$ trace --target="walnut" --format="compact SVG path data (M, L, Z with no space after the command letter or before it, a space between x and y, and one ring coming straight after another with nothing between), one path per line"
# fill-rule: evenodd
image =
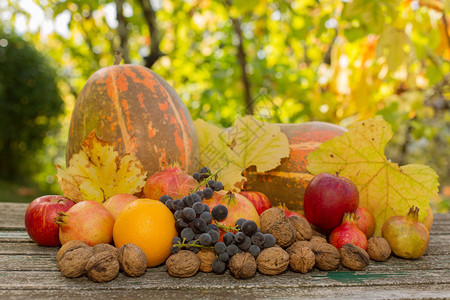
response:
M119 263L116 255L108 251L104 251L96 254L91 257L88 262L86 266L86 271L88 276L92 281L97 282L105 282L113 280L117 276L119 272Z
M129 243L122 246L118 251L118 255L117 255L121 271L122 269L125 275L131 277L138 277L142 275L146 272L147 266L147 259L145 254L136 244Z
M86 273L85 267L93 254L93 248L88 246L76 248L73 246L68 249L61 254L58 262L58 266L62 274L66 277L73 278L81 276Z
M292 270L296 272L306 273L311 270L312 270L315 264L315 256L312 250L308 247L303 247L299 248L295 248L290 255L290 258L289 265Z
M166 264L167 270L170 276L175 277L190 277L195 275L199 269L201 261L199 257L191 251L187 250L182 250L177 253L172 255L166 260Z
M367 247L367 252L372 260L382 262L386 261L390 256L391 254L391 248L389 244L384 238L380 237L372 237L368 240Z
M277 244L283 248L286 248L290 246L295 242L296 236L296 232L294 227L288 222L277 222L273 224L272 224L268 230L266 232L271 234L275 237L276 243Z
M57 262L59 262L61 257L65 252L69 250L73 250L79 248L89 247L86 242L78 240L73 240L64 244L59 250L57 254L57 259L56 257Z
M261 251L256 260L258 269L260 273L267 275L277 275L285 271L289 264L289 255L286 251L279 247L270 247L272 248L267 248Z
M297 241L294 243L289 247L286 250L290 256L291 254L294 250L299 249L305 247L311 248L311 246L310 242L306 241Z
M340 261L340 254L338 250L332 245L327 243L311 243L311 249L315 255L315 265L321 270L328 271L335 270L339 267Z
M369 265L370 259L369 254L363 249L353 244L347 243L341 247L339 251L341 256L341 261L343 266L351 270L362 270Z
M115 255L118 256L118 251L120 250L110 244L100 243L102 244L97 244L93 246L94 254L100 253L103 252L110 252Z
M280 222L286 222L287 219L284 211L277 207L273 207L264 211L260 216L260 228L263 233L268 233L268 229L275 223Z
M256 274L257 266L255 258L248 252L241 252L236 254L230 259L229 264L229 268L234 277L238 279L247 279L252 277Z
M212 250L207 249L203 248L196 254L200 259L201 261L199 269L202 272L208 273L213 271L212 264L214 260L216 257L215 252Z
M326 238L317 236L312 236L312 238L308 241L311 243L327 243L327 242Z
M310 225L308 221L302 217L295 215L291 215L293 216L288 217L288 220L293 227L295 228L296 232L296 240L301 241L306 240L310 240L312 236L312 230Z

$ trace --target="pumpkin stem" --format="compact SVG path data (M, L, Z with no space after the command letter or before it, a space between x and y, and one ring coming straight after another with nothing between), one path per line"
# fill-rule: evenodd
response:
M114 65L119 65L123 58L123 53L121 49L117 49L116 51L115 49L115 56Z

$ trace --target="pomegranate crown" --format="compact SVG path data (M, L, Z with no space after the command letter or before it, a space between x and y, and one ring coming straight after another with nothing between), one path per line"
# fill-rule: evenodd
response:
M343 217L343 219L342 224L347 223L351 223L356 224L359 218L354 212L346 212Z
M419 208L414 206L414 204L409 210L408 215L407 213L407 218L412 220L416 221L418 220Z

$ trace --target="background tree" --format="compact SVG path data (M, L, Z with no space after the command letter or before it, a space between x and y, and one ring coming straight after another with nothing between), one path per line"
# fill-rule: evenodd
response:
M58 117L63 111L63 102L60 96L55 78L56 74L45 57L29 43L12 33L6 33L0 26L0 143L0 177L8 181L21 180L26 182L31 179L36 173L41 171L42 167L37 157L46 144L46 140L60 127Z

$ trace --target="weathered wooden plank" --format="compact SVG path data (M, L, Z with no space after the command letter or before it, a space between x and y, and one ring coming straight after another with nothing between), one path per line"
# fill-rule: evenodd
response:
M184 289L180 290L174 289L167 290L163 289L153 289L141 288L137 289L132 286L122 289L107 290L87 289L53 289L46 287L39 289L3 290L0 289L0 298L29 299L29 298L38 299L79 299L83 298L88 299L98 297L110 299L120 299L124 298L133 299L198 299L252 299L269 298L284 299L301 298L305 297L309 299L360 299L364 298L377 299L392 299L396 298L419 299L448 299L450 288L450 284L437 284L431 286L427 284L417 284L409 286L375 286L329 287L306 287L280 288L275 286L270 288L256 288L252 286L241 288L216 288Z
M24 218L25 214L28 204L26 203L0 203L0 230L5 229L18 229L25 228L24 222Z
M407 260L395 257L391 257L387 262L378 262L372 261L366 270L382 272L389 271L416 271L420 272L424 270L450 270L450 254L447 255L435 256L426 255L417 260ZM57 271L58 269L56 262L56 253L48 253L46 254L20 255L0 255L0 271ZM154 272L165 271L164 267L150 269ZM340 270L345 271L346 269L341 266Z

